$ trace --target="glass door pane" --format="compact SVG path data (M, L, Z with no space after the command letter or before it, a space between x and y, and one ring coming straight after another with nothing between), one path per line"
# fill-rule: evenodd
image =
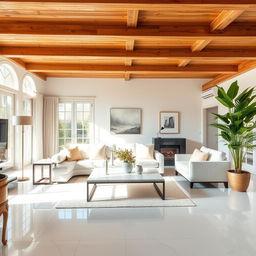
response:
M8 133L7 140L6 142L6 138L2 138L2 141L0 141L0 162L7 163L12 166L14 157L13 150L13 133L12 124L13 104L13 97L12 95L8 95L2 92L0 92L0 119L8 119Z
M80 144L83 143L89 143L90 141L90 132L91 112L91 104L89 103L75 103L76 115L76 143Z
M59 126L58 133L58 141L59 149L60 151L63 147L67 147L71 142L72 144L72 136L73 138L72 129L73 125L72 124L72 103L59 103L58 110L59 117L59 121L58 126Z

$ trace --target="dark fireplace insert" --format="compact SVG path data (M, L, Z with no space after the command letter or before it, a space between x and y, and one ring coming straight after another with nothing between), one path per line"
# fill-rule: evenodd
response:
M174 166L175 164L175 154L185 154L186 152L186 139L182 138L153 138L153 142L155 150L157 150L164 155L165 166Z

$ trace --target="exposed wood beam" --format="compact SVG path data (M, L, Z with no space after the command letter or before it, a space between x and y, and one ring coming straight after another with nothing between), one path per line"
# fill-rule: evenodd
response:
M26 63L21 60L22 59L16 58L8 58L8 60L9 60L15 64L18 65L23 68L26 69ZM45 81L46 80L46 76L42 74L35 72L30 72L35 75L39 78Z
M127 51L119 49L74 48L58 47L0 47L0 55L11 58L30 57L36 56L37 57L76 57L91 58L100 57L101 59L108 58L131 58L135 59L154 58L164 58L185 59L210 60L208 59L216 60L224 58L232 60L256 59L256 49L207 49L201 52L192 52L188 49L179 48L177 49L136 49L133 51Z
M128 10L127 13L127 27L137 27L138 20L139 10Z
M212 41L210 40L199 40L195 41L191 47L191 50L192 52L201 51Z
M190 59L185 59L181 61L180 62L178 65L178 67L184 67L188 65L191 61Z
M222 30L224 29L239 17L245 10L232 10L226 11L228 10L223 10L212 22L210 26L212 31L218 30Z
M169 9L178 10L184 10L185 5L188 9L192 9L196 7L204 9L205 8L217 8L221 9L225 8L230 9L232 5L234 7L239 7L247 5L255 5L255 0L159 0L155 1L151 0L120 0L116 1L100 0L48 0L44 1L40 0L10 0L8 1L2 1L2 5L6 8L21 8L26 9L28 1L33 6L44 8L48 8L46 7L65 9L69 10L73 7L77 5L78 10L85 10L89 11L94 10L115 10L135 8L141 8L144 10L165 10Z
M202 88L202 90L206 90L215 86L221 83L231 79L242 74L251 70L255 68L256 68L256 61L247 61L245 62L244 62L238 66L238 72L237 72L233 74L222 74L217 76L217 77L203 85Z
M165 25L147 26L140 26L137 28L128 28L122 25L111 26L109 25L96 26L89 24L72 24L37 22L2 22L0 28L0 34L8 36L13 35L37 35L62 36L79 37L84 36L92 38L98 38L105 37L118 39L117 38L126 40L131 39L135 40L138 39L147 39L151 40L153 36L155 40L160 39L172 39L207 40L219 39L224 40L236 39L241 40L256 39L256 23L240 23L232 24L222 32L210 32L208 25L188 25L178 24L174 26Z
M132 59L128 58L126 59L125 60L125 66L132 66Z
M125 81L129 81L130 79L130 73L126 72L125 71L124 76Z
M45 81L46 81L47 77L45 74L37 72L33 72L33 74L34 74L41 79Z
M115 73L122 72L143 73L148 72L153 73L151 72L164 73L179 73L183 72L200 73L233 73L237 72L237 66L231 65L197 65L185 67L181 67L164 65L156 66L158 65L148 65L130 66L108 65L92 65L70 64L27 64L26 69L32 72L56 72L54 73L63 72L69 72L69 71L81 73L84 72L113 72Z
M126 51L133 51L134 50L135 40L129 39L131 40L127 40L126 43Z

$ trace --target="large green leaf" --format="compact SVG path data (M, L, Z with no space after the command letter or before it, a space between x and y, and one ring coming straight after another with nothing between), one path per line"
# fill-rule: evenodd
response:
M232 102L230 104L230 101L226 101L225 99L219 97L215 97L221 104L229 108L235 107L234 106Z
M217 118L215 119L219 119L224 122L224 123L229 124L230 122L226 115L222 115L214 113L211 113Z
M239 90L239 87L237 81L236 81L232 83L229 88L227 92L227 94L232 101L237 95Z
M217 98L222 100L222 102L225 102L225 106L229 106L227 107L231 108L235 106L233 103L231 98L230 98L222 87L218 87L218 96Z

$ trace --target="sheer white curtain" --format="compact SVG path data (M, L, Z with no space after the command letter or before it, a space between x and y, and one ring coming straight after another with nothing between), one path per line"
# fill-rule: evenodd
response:
M52 155L56 153L57 149L57 137L56 139L58 125L57 118L58 98L59 97L44 97L44 112L43 125L44 123L43 136L44 140L43 143L44 147L43 148L43 154L45 158L51 157Z
M33 99L33 146L33 150L32 155L33 161L36 161L42 158L43 156L43 96L40 94L38 92L36 98Z

